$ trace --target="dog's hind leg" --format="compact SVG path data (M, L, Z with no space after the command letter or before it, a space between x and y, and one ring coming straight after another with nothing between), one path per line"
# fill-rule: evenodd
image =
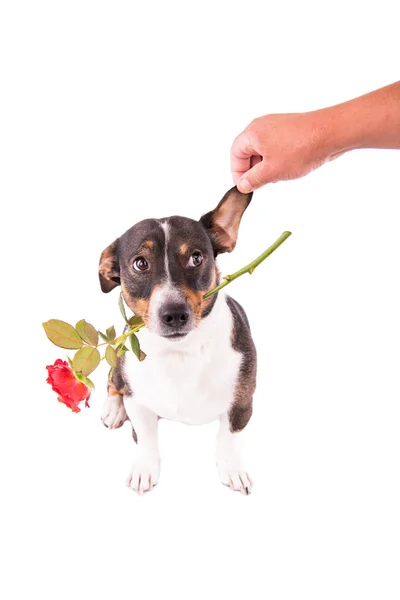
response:
M217 451L216 455L218 472L221 482L235 491L238 491L246 495L251 494L253 483L243 462L242 451L242 431L232 429L232 424L231 415L224 415L220 417L220 428L217 437Z
M123 402L124 389L118 390L113 382L108 382L108 396L102 408L101 419L106 428L115 429L122 426L124 422L128 419Z

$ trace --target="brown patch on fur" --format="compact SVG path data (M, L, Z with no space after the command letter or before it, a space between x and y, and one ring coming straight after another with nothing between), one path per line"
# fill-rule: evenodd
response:
M252 193L248 194L243 194L234 187L227 192L216 208L212 211L202 216L200 221L208 231L213 243L216 254L223 252L230 252L235 248L237 240L239 227L241 219L252 198Z
M107 387L108 397L111 397L115 399L114 402L119 402L123 404L123 397L126 392L124 387L120 388L117 388L114 382L114 379L118 380L118 376L115 378L113 373L113 382L108 381ZM114 428L120 428L129 417L125 416L119 423L118 425L114 425ZM126 411L125 414L126 415Z
M201 290L195 291L190 288L185 287L183 288L186 299L190 306L193 313L196 325L200 321L203 315L207 313L209 307L216 299L212 296L204 300L203 297L206 293L216 287L217 283L217 279L219 274L217 266L214 271L212 280L210 285L208 289Z
M220 274L217 266L215 266L215 271L214 269L212 280L208 289L202 291L202 296L216 287L218 283ZM212 296L202 301L202 315L207 314L210 308L213 304L215 301L215 295Z
M141 298L134 299L132 298L129 304L129 306L133 312L137 315L142 317L144 321L145 320L146 320L148 313L149 308L150 300Z
M123 282L121 282L122 291L124 299L129 308L133 311L135 315L142 317L142 318L147 326L149 307L150 303L150 299L140 298L136 298L132 297L126 288ZM152 293L154 293L159 286L155 286Z
M192 311L196 324L201 318L203 296L205 292L201 291L195 291L185 286L184 285L183 289L185 297Z
M202 301L202 316L205 314L207 314L210 307L215 300L214 301L214 296L212 296Z
M117 389L114 383L109 381L107 386L108 396L121 396L121 397L126 393L125 388L125 387L120 388L122 389Z
M140 254L141 251L145 249L149 250L153 250L154 246L154 242L151 240L145 240L140 246L138 249L137 254Z
M233 239L231 235L225 230L217 224L214 224L210 230L210 235L217 247L222 249L225 252L232 252L236 245L236 239Z
M102 291L107 293L120 284L119 276L120 276L117 253L118 253L118 238L102 252L99 263L99 277Z
M184 243L180 245L179 251L181 255L186 255L189 249L189 248L188 244Z

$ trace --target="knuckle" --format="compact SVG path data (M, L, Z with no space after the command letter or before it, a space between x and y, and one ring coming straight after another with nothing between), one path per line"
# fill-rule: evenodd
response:
M231 150L231 154L235 154L236 151L243 152L246 154L251 154L254 148L254 137L250 131L246 130L240 134L235 140L232 146Z
M231 153L234 153L235 151L236 150L242 148L244 141L244 133L246 132L241 132L234 140L231 147Z
M241 134L235 138L231 146L230 151L231 156L235 154L235 149L236 151L240 143L240 139L239 139Z

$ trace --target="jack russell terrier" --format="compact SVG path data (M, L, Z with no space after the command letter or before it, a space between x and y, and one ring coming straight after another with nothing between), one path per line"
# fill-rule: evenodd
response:
M100 416L106 428L115 429L130 419L137 450L127 485L139 494L150 491L159 482L160 464L157 429L160 418L197 425L219 420L220 426L217 437L216 454L217 467L221 482L236 491L248 494L252 491L252 483L241 457L240 444L241 433L252 415L252 399L256 385L256 352L245 311L236 301L221 291L204 300L202 296L221 282L216 262L217 254L234 250L242 216L251 201L252 194L242 194L234 186L223 198L214 210L202 216L199 221L177 216L160 219L146 219L133 226L102 252L100 260L99 273L102 292L109 292L120 284L125 302L135 314L141 316L146 326L140 332L140 341L148 357L141 363L131 351L119 359L108 387L108 396Z

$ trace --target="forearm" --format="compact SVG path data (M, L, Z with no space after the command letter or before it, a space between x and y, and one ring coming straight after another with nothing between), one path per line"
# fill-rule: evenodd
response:
M329 146L332 153L339 153L358 148L383 148L400 149L400 81L352 100L318 111L322 121L326 124L325 129L326 142Z
M276 114L266 115L255 120L235 139L231 151L231 167L234 180L240 192L247 193L268 183L302 177L327 162L350 150L358 148L400 148L400 81L349 101L323 109L304 113Z

